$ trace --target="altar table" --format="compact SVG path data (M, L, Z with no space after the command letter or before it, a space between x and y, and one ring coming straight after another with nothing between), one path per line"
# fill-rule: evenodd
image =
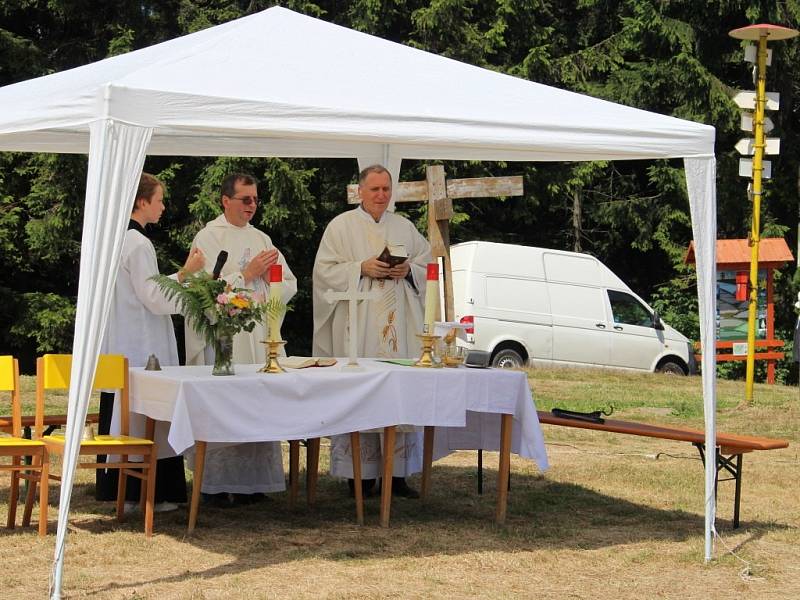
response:
M235 365L236 376L211 376L211 366L164 367L161 371L147 371L142 368L130 368L130 409L154 420L169 422L168 444L179 454L194 446L205 449L206 443L235 443L310 439L383 427L387 438L394 438L394 425L425 426L425 467L422 492L427 492L431 460L459 449L500 450L497 521L504 521L510 451L535 461L542 471L548 467L543 437L525 373L510 370L457 368L420 369L360 358L361 371L343 371L344 358L336 366L289 370L281 374L258 374L259 365ZM381 524L388 525L390 486L383 485L385 493L381 503ZM190 530L194 525L200 490L198 485L193 496ZM385 453L384 473L391 475L392 452Z

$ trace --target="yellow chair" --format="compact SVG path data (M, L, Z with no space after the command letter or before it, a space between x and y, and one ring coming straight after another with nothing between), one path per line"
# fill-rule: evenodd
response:
M97 435L92 439L81 439L79 455L86 455L119 455L119 461L102 463L78 463L77 468L98 469L118 469L120 473L116 508L118 521L124 521L124 506L127 477L135 477L141 480L141 507L144 514L145 532L148 537L152 536L157 448L153 440L129 436L128 360L122 355L100 355L92 389L119 390L121 435ZM44 442L50 454L64 455L65 439L63 435L43 435L44 421L45 391L56 389L65 389L69 388L72 359L72 355L47 354L37 359L37 376L35 436ZM25 518L29 518L34 495L34 486L30 486L25 511ZM129 455L142 455L143 462L128 462ZM61 480L58 476L50 475L54 479Z
M49 461L46 445L41 441L21 438L21 406L19 384L19 369L17 359L10 356L0 356L0 391L11 393L11 431L12 437L0 436L0 457L11 457L11 463L0 463L0 471L11 471L11 482L7 526L10 530L15 527L20 478L32 480L34 486L36 480L40 479L44 482L40 487L39 536L45 536L47 531L47 510ZM22 464L23 457L32 457L33 465Z

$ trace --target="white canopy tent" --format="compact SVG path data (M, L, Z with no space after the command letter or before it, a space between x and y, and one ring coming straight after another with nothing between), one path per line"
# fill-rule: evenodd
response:
M69 393L67 447L56 543L53 597L59 597L67 521L77 448L119 261L122 241L138 179L146 155L357 157L360 166L380 162L398 176L402 159L541 161L684 158L696 249L702 347L713 347L715 316L714 284L716 221L714 128L639 110L526 81L403 46L276 7L201 32L71 70L0 88L0 150L89 154L89 159L71 386ZM708 447L715 446L715 357L711 351L703 354L703 389ZM712 557L715 464L709 460L705 471L706 560Z

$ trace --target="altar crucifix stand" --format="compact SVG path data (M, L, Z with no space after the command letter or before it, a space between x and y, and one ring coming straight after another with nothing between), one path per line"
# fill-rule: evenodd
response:
M342 367L342 371L362 371L363 367L358 364L357 356L358 330L358 302L366 300L375 300L380 298L380 293L376 291L360 291L359 286L361 277L359 271L354 269L350 276L348 289L342 292L335 292L329 289L323 294L323 298L330 304L340 301L348 301L349 305L348 326L348 363Z

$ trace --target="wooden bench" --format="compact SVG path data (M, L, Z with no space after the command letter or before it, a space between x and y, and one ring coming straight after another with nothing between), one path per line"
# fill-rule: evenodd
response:
M661 426L634 422L606 419L600 423L556 416L547 411L537 411L540 423L544 424L594 430L687 442L693 444L699 451L701 459L705 464L705 432L701 430ZM738 529L741 493L742 469L742 457L744 453L759 450L769 450L789 447L789 442L785 440L729 434L716 432L716 450L717 482L734 480L735 489L733 527ZM719 480L719 472L724 469L732 476L727 479Z

